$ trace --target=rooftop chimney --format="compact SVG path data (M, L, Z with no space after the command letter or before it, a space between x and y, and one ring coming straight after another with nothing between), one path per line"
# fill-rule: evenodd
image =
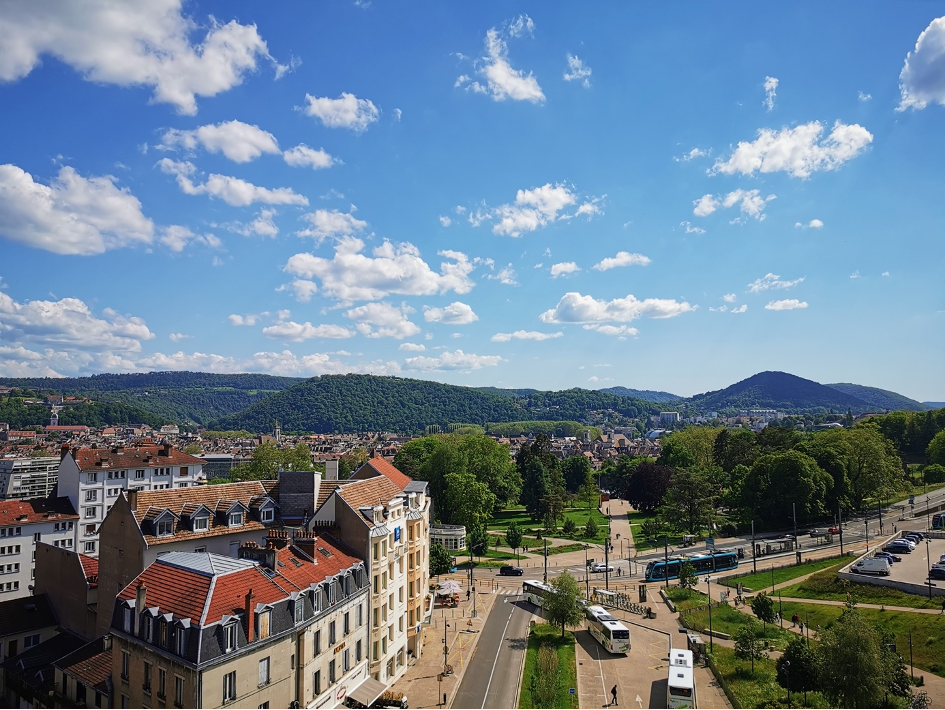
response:
M339 480L339 460L330 460L325 462L325 480L330 481L335 481Z
M295 533L293 542L294 546L300 550L313 560L317 562L315 551L318 537L313 533L297 530Z
M245 597L245 607L244 605L246 623L247 623L246 632L248 644L254 642L255 621L255 612L254 595L251 587Z
M60 451L60 461L62 461L70 451L70 446L67 444L62 444Z
M136 588L136 598L135 604L136 616L140 617L146 607L146 600L147 588L140 580Z
M132 511L137 511L137 503L138 489L129 489L127 492L127 500L130 507Z

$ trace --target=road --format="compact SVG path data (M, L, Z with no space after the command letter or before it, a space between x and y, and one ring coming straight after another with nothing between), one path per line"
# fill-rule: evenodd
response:
M518 693L526 648L529 623L535 608L527 602L518 600L517 596L505 596L506 603L496 603L482 629L475 653L468 665L461 683L452 702L452 708L517 708Z

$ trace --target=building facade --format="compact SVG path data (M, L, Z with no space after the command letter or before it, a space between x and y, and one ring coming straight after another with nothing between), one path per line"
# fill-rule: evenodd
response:
M0 502L0 601L17 597L28 596L32 593L35 570L36 544L42 542L61 548L74 549L76 528L79 519L67 498L48 498L21 501L11 500Z
M44 498L51 495L56 485L59 463L59 459L54 457L39 457L4 459L0 459L0 500L23 500L35 498Z

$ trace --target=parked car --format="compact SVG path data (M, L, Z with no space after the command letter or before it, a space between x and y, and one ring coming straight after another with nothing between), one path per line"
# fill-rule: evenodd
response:
M912 547L904 543L893 542L893 543L888 544L882 548L883 551L895 554L908 554L912 552Z
M609 565L602 563L596 563L591 566L591 571L596 573L605 572L614 572L615 569L613 565Z
M498 574L502 576L523 576L524 572L522 568L511 566L502 566L499 570Z
M855 573L866 574L874 574L888 576L890 572L890 562L883 558L864 558L857 562L851 567L851 571Z
M840 534L841 532L841 528L836 526L831 527L827 529L830 534Z
M923 538L920 534L916 533L911 533L907 532L900 535L900 537L911 540L917 544L923 540Z
M899 538L892 541L892 544L901 544L909 546L911 550L915 549L916 545L915 541L907 538Z
M929 579L935 579L940 580L945 579L945 567L941 567L933 566L929 572Z
M901 557L894 555L890 553L879 551L881 552L877 552L872 556L875 558L882 558L888 560L891 564L898 561L901 561Z

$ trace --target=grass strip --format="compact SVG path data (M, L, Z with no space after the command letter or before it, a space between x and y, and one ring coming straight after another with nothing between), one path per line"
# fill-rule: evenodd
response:
M519 708L578 708L577 694L570 694L570 688L576 688L577 677L574 633L566 632L562 638L560 628L545 624L539 624L530 629L519 702ZM543 646L553 649L557 655L557 666L551 674L539 668L539 650Z

